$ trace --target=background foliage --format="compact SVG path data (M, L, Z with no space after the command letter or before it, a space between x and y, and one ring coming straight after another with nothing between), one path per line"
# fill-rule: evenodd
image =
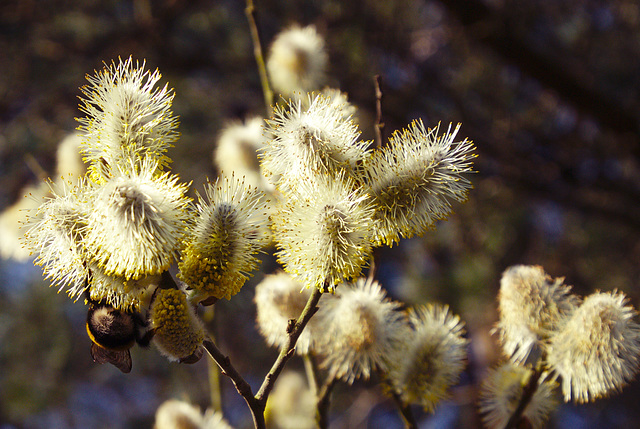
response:
M443 406L431 421L439 427L476 427L474 384L500 356L489 331L497 317L495 300L501 272L512 263L541 264L551 276L564 276L578 293L618 289L628 294L636 309L640 304L640 108L640 6L633 0L566 0L558 3L539 0L284 1L262 0L255 2L264 45L290 23L315 24L328 41L330 84L347 92L359 109L359 121L366 138L372 139L375 110L373 75L382 74L385 135L420 117L429 125L463 122L462 135L475 140L478 156L469 203L455 207L455 214L431 233L379 251L379 279L393 297L410 304L437 301L450 304L467 324L472 344L469 369L451 404ZM85 83L84 76L119 56L146 59L149 68L158 68L175 92L174 111L180 116L182 137L170 152L173 170L198 188L205 179L216 174L210 157L221 127L229 120L265 112L242 1L21 1L0 4L0 209L21 198L21 187L37 179L24 160L30 154L50 175L55 171L55 145L77 126L79 86ZM19 427L151 427L156 406L172 396L187 399L206 407L208 400L206 359L192 367L168 363L154 351L135 350L133 373L123 377L115 368L93 365L84 328L85 308L48 289L39 269L26 263L0 260L0 422ZM250 382L258 383L275 354L255 331L252 285L263 276L260 272L235 299L216 305L219 342ZM332 427L387 427L400 424L391 406L377 390L363 385L334 392ZM550 427L624 427L640 418L636 404L640 386L636 381L619 396L587 406L564 406L551 422ZM238 427L248 424L248 414L227 380L223 380L228 419ZM265 255L262 273L274 270L275 262Z

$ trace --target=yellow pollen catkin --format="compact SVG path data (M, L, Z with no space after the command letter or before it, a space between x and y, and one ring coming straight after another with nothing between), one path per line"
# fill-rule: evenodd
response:
M150 316L152 324L155 329L154 341L161 352L171 358L177 360L191 356L201 344L204 338L204 331L199 321L187 302L185 294L181 291L176 289L160 289L152 307Z

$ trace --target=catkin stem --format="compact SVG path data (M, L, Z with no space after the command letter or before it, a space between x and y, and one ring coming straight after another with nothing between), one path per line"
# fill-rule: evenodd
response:
M264 413L268 396L273 388L275 381L282 371L287 361L293 354L296 342L309 321L318 309L317 305L322 294L321 290L315 289L298 319L291 322L288 331L287 341L263 382L257 393L254 397L251 387L237 371L228 357L223 354L208 336L203 342L203 346L220 368L223 374L231 379L238 392L245 400L251 411L255 429L266 429Z
M247 0L245 12L249 23L254 50L254 55L256 60L261 83L268 117L270 116L273 103L273 92L270 86L264 57L260 37L256 19L255 18L255 9L253 0Z
M222 396L220 380L220 370L216 363L211 360L208 360L208 376L210 392L210 400L212 409L221 413L223 412L222 405ZM210 325L208 326L215 325L215 306L212 306L205 307L202 319ZM215 342L215 334L210 332L211 340Z
M542 370L540 368L536 368L529 378L528 383L524 386L520 400L516 409L509 419L504 429L514 429L518 427L524 411L530 402L538 387L538 382L542 374Z
M383 132L385 125L382 119L382 100L383 94L381 88L381 75L374 75L374 83L376 102L375 138L375 143L376 147L380 148L384 145L383 136Z
M304 366L308 384L311 391L316 395L318 391L317 380L317 368L312 356L308 353L303 356Z

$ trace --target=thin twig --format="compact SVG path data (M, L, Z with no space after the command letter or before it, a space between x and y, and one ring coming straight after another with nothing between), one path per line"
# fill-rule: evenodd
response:
M251 411L254 423L255 429L265 429L266 427L264 416L265 404L254 397L251 387L237 371L231 363L229 357L224 355L211 340L208 336L203 342L204 348L218 365L224 375L228 376L232 381L238 392L245 400Z
M270 86L261 43L259 32L255 15L255 9L253 0L246 0L246 6L245 13L249 22L249 23L254 50L254 55L256 60L264 97L267 113L270 116L273 103L273 92Z
M526 385L524 386L520 400L516 409L511 416L503 429L510 429L519 427L520 420L522 419L522 415L532 398L538 387L538 382L542 374L542 368L536 368L531 375Z
M376 103L376 110L375 133L375 143L378 148L383 147L383 132L385 124L382 121L382 100L383 94L381 88L381 75L375 75L374 80Z
M323 385L317 393L316 400L316 407L317 411L316 418L316 422L319 429L326 429L328 426L328 414L330 402L331 392L336 382L337 381L335 377L331 377L327 379Z
M259 390L255 396L255 399L262 404L263 408L277 378L283 369L289 358L293 355L295 345L303 330L311 318L318 310L317 304L322 295L322 291L314 287L314 290L301 314L295 323L291 323L287 329L288 334L286 344L281 348L280 353L269 372L266 376Z
M36 177L40 180L44 180L49 176L32 154L27 154L24 156L24 160L28 167Z

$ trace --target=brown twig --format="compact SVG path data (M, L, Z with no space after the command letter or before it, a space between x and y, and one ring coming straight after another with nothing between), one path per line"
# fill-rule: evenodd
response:
M376 102L375 138L375 143L378 148L383 147L383 132L385 124L382 121L382 100L383 94L381 88L381 75L374 75L374 82Z
M254 55L256 60L266 106L267 114L270 115L273 103L273 92L270 86L264 57L256 19L255 16L255 9L253 0L246 0L246 6L245 13L249 22L249 23L254 50Z
M254 397L251 387L237 371L231 363L229 357L224 355L217 347L210 338L206 338L203 343L204 348L218 365L222 373L230 378L239 394L244 398L251 411L254 423L255 429L265 429L266 425L264 417L265 403L259 400Z

